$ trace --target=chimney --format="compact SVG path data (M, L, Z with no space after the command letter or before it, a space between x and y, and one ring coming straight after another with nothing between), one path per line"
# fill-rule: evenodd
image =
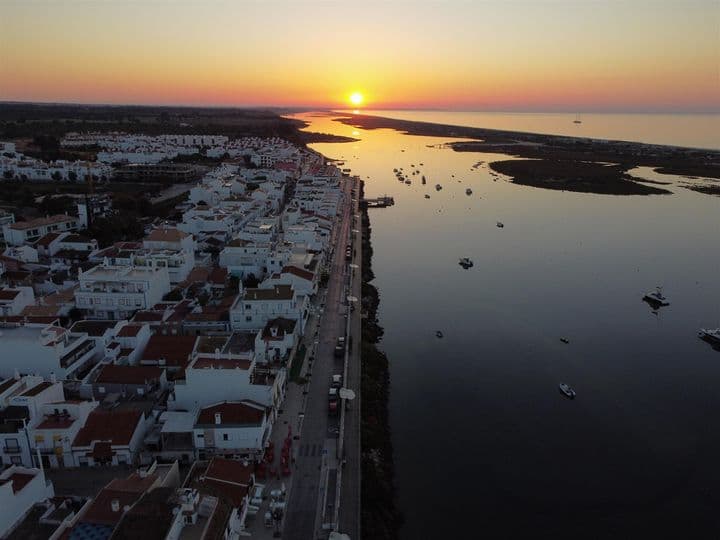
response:
M218 425L222 424L222 417L221 413L217 412L216 414L215 412L215 424Z
M120 510L120 503L119 499L112 499L111 502L111 508L112 512L119 512Z

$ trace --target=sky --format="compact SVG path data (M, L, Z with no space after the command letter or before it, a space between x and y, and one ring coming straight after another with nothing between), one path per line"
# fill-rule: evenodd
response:
M366 108L415 108L494 111L720 112L720 0L651 0L497 1L249 0L68 0L62 1L0 0L0 100L83 103L311 107L347 107L350 94L360 91Z

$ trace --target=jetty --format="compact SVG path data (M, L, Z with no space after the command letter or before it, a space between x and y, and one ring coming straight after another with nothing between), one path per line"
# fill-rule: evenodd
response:
M392 206L394 205L394 198L390 196L385 196L374 198L365 198L361 201L369 208L382 208Z

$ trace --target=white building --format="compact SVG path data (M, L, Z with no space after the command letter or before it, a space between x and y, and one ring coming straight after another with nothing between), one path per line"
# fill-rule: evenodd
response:
M201 408L193 430L194 438L198 459L207 459L213 456L220 456L238 459L259 459L263 454L265 446L270 436L272 425L264 406L249 400L227 401Z
M258 331L255 340L255 357L258 364L279 364L286 360L290 352L298 342L299 334L297 321L289 319L277 318L269 321L262 330Z
M272 419L284 398L286 377L284 369L275 374L270 375L261 370L256 370L256 364L250 353L241 355L216 353L215 355L201 354L196 353L194 358L186 368L185 379L176 381L173 396L168 401L168 409L173 410L181 410L194 411L202 407L206 407L220 400L227 401L250 400L269 408Z
M0 331L0 376L7 378L14 377L17 372L38 374L48 379L54 376L59 380L74 378L76 373L90 363L97 351L95 340L89 337L87 333L75 333L59 326L27 323L29 324L5 324Z
M35 297L32 287L23 287L7 288L0 289L0 316L5 317L9 316L20 315L24 308L35 303Z
M113 319L129 318L135 311L149 308L162 301L163 296L170 291L170 284L168 268L159 266L117 266L102 264L79 274L79 287L75 294L77 307L86 312L91 318Z
M28 430L35 465L40 466L36 459L39 452L44 467L58 468L76 466L72 451L72 444L79 432L85 424L89 415L100 403L93 401L63 401L43 404L39 417L33 421Z
M42 470L17 466L12 466L0 474L0 537L5 537L24 517L36 503L54 497L53 483L46 479Z
M43 218L38 218L33 220L3 225L3 232L6 242L11 245L20 245L27 242L33 242L48 233L68 231L77 229L79 225L78 217L66 215L56 215Z
M291 285L276 285L270 288L248 288L237 299L230 310L230 318L232 330L261 330L269 320L281 317L299 321L300 332L304 331L304 324L307 317L307 296L298 297Z

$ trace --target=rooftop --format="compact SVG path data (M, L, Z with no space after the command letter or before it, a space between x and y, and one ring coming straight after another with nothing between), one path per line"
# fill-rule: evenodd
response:
M138 410L116 410L112 411L94 410L88 417L85 424L78 433L73 442L73 446L90 446L93 441L105 441L117 446L123 446L129 444L141 418L142 412Z
M231 426L260 426L265 416L265 407L250 401L246 400L245 401L229 402L224 402L201 409L196 425L203 426L221 425L226 427ZM220 423L216 425L216 414L220 414Z
M73 221L73 222L77 221L77 217L65 215L55 215L22 222L17 222L10 225L10 228L16 230L27 230L50 225Z
M95 383L120 384L132 384L141 385L160 378L164 371L162 368L151 366L132 366L108 364L101 368Z

